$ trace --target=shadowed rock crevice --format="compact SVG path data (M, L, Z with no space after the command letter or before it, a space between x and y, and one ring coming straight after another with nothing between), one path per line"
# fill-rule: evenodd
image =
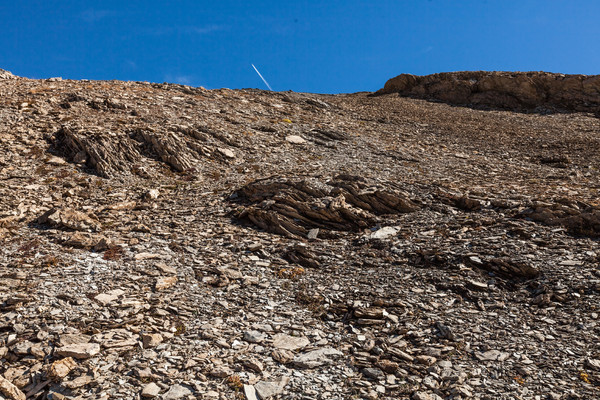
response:
M376 94L398 93L403 96L442 101L453 105L468 105L478 107L487 107L520 111L552 111L591 112L600 115L600 75L570 75L542 72L505 72L465 71L433 74L425 76L417 76L409 74L402 74L389 80Z
M332 231L354 231L371 227L378 223L378 215L386 214L407 213L417 210L417 205L410 200L406 194L381 184L371 184L359 177L342 175L325 182L315 179L293 180L285 178L273 177L253 182L233 193L232 198L245 204L236 215L238 219L247 221L264 230L290 237L305 237L311 229L322 229Z

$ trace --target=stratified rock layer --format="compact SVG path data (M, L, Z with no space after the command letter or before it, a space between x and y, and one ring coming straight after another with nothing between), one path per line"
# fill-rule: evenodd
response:
M425 76L402 74L387 81L383 89L379 90L376 94L398 93L403 96L436 100L458 105L472 105L521 111L549 109L600 113L600 75L570 75L542 72L504 72L466 71L460 72L439 73Z

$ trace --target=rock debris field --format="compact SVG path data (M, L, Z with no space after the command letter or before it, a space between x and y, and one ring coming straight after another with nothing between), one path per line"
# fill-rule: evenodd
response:
M253 90L209 90L173 84L109 81L33 80L0 73L0 399L303 399L600 399L600 178L600 119L591 111L563 111L554 103L528 112L470 107L403 97L397 93L324 95Z

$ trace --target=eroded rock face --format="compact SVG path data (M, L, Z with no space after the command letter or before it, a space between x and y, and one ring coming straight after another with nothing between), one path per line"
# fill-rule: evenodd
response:
M124 131L112 132L102 128L90 129L64 126L55 133L53 140L55 151L70 161L77 164L84 164L96 171L98 175L108 178L120 175L140 174L138 170L148 164L148 160L153 160L161 162L167 165L176 172L190 171L205 158L221 160L235 158L233 151L223 147L222 139L215 139L216 132L212 136L195 128L180 126L173 126L166 129L159 129L152 127L140 127L128 132Z
M402 74L387 81L383 89L379 90L376 94L398 93L403 96L440 100L452 104L482 106L514 110L533 110L539 107L570 111L578 111L600 113L600 75L570 75L540 72L502 72L466 71L460 72L441 73L424 76L417 76L409 74Z
M0 79L14 79L17 77L10 72L2 69L0 69L0 70Z
M305 237L311 229L321 229L337 231L354 231L367 228L377 223L377 215L414 212L418 207L403 193L380 184L370 184L362 178L348 175L340 175L331 180L324 182L315 179L295 180L280 178L269 178L253 182L236 191L232 197L247 204L237 215L238 219L247 220L262 229L290 237Z

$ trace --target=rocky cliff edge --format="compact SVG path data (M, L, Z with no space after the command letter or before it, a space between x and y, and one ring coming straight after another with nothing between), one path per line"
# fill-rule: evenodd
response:
M542 72L509 72L468 71L464 72L450 72L421 76L402 74L387 81L383 89L379 90L376 94L398 93L403 96L442 101L450 104L497 108L521 111L567 111L600 113L600 75L570 75Z

